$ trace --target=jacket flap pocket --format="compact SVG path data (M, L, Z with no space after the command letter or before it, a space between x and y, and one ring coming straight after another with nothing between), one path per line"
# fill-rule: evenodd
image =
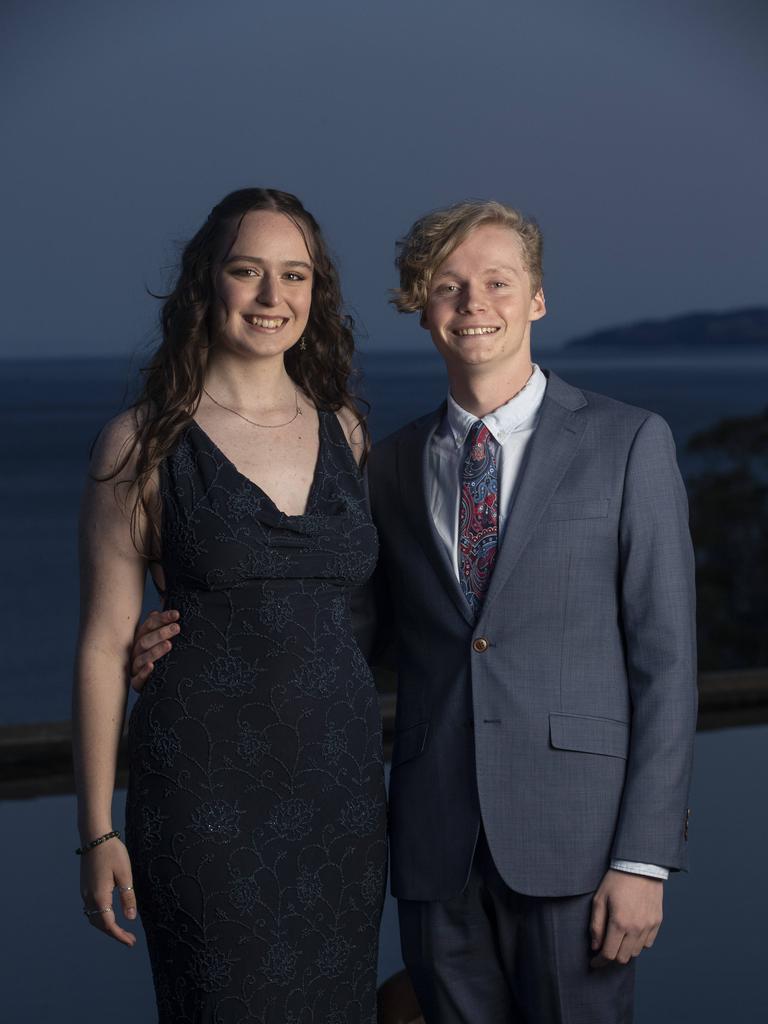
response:
M610 499L599 499L590 501L581 501L553 502L545 509L541 522L599 518L607 517Z
M391 766L392 768L421 754L425 748L429 722L423 722L396 732L394 738Z
M553 747L560 749L602 754L622 758L627 758L629 739L629 724L617 720L595 717L550 713L550 739Z

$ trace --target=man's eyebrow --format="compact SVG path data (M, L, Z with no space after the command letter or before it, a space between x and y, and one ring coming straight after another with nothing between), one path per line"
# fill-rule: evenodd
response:
M233 254L225 259L225 265L238 261L253 263L259 265L264 265L265 261L261 258L247 255ZM288 267L300 267L312 272L313 268L311 264L302 260L285 260L282 265Z
M500 265L486 268L482 273L487 274L505 272L515 274L519 274L519 268L509 265ZM450 267L437 273L434 278L435 280L444 277L458 277L462 276Z
M490 267L486 269L485 273L494 273L505 272L515 274L519 274L519 268L514 266L501 264L501 265L494 267Z

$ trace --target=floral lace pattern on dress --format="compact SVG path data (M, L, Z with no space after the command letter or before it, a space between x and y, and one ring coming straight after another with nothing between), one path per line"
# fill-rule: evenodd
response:
M169 655L159 661L133 711L130 724L130 777L126 827L138 902L149 945L161 1024L350 1024L374 1022L378 931L386 871L385 799L378 701L372 678L351 630L350 594L372 574L377 554L376 532L369 515L360 474L335 414L320 411L320 448L305 516L286 516L223 455L197 424L192 422L161 469L163 565L167 587L166 606L179 608L182 630Z

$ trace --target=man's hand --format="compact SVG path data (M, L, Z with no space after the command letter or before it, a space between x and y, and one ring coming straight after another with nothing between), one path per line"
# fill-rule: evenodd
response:
M596 954L591 961L591 967L602 967L612 962L626 964L643 950L652 946L662 922L663 880L610 869L606 873L593 898L590 928L592 949Z
M178 624L179 614L176 610L152 611L137 628L131 653L130 669L131 675L130 684L136 690L140 692L154 667L154 661L170 652L172 645L169 639L181 630Z

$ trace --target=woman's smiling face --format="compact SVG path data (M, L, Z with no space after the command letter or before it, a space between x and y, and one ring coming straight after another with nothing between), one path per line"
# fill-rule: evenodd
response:
M313 273L312 259L303 236L296 224L285 214L270 210L249 211L243 218L238 233L216 270L215 288L218 299L213 311L215 342L243 355L272 356L283 353L299 340L307 324L311 305Z

